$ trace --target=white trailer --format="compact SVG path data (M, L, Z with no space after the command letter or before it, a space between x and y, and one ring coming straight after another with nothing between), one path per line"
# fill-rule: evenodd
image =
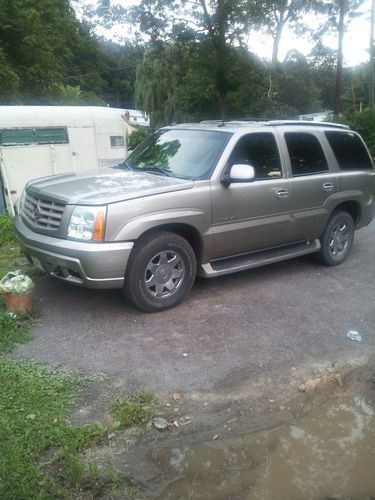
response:
M5 206L11 214L14 214L14 204L20 196L27 181L40 177L72 171L81 172L113 165L124 159L126 155L125 126L125 110L103 107L69 106L0 106L0 211Z

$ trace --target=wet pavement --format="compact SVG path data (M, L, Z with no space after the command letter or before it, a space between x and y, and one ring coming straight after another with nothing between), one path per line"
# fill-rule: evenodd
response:
M145 485L148 497L162 500L189 499L215 500L238 499L248 500L311 499L357 499L374 498L375 488L374 466L375 462L375 433L374 402L362 395L349 398L345 397L329 399L318 405L296 422L266 432L246 434L232 438L221 439L218 435L216 440L177 446L151 447L136 449L129 457L130 469L135 480Z

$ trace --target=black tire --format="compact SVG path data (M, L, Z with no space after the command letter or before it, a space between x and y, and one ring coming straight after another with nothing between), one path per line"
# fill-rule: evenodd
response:
M320 251L318 255L318 259L323 265L332 266L340 264L347 258L351 250L354 238L354 233L355 229L353 219L350 214L345 211L339 210L334 212L325 229L320 239L321 247Z
M166 231L155 231L143 237L135 244L127 265L123 293L126 299L134 306L146 312L159 312L173 307L183 300L190 290L195 280L197 264L195 254L190 244L182 237L174 233Z

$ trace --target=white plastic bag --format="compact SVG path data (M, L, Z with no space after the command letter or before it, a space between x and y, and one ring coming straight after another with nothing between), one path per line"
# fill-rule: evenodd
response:
M35 286L31 278L21 272L21 269L16 271L9 272L0 280L0 291L4 293L14 293L19 294L28 292Z

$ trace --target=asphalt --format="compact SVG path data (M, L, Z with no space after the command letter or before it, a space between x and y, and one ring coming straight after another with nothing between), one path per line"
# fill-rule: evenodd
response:
M46 277L38 279L34 294L35 309L41 312L40 323L33 332L34 339L16 350L14 356L31 358L88 374L104 373L110 375L116 387L123 393L146 387L160 394L167 394L177 390L185 393L208 392L213 393L234 392L245 380L249 384L262 375L269 374L270 383L276 384L279 377L300 365L325 361L333 362L375 352L375 222L367 228L358 231L352 252L346 263L336 267L322 267L309 256L211 280L198 279L186 300L176 308L162 313L150 314L139 312L126 303L119 291L97 291L77 288ZM358 330L362 335L362 343L346 340L347 330Z

